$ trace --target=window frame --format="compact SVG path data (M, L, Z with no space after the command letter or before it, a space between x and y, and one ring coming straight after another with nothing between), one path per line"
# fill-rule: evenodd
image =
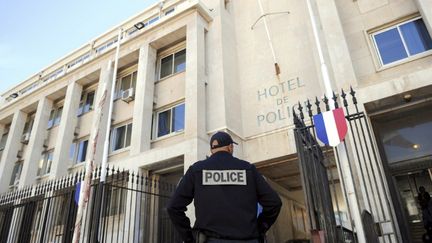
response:
M61 121L61 116L63 113L63 104L59 104L55 106L51 109L51 110L47 126L47 130L51 129L54 127L59 125ZM59 116L59 110L61 110L60 117Z
M158 56L157 65L158 65L157 72L157 81L166 79L175 75L179 73L185 72L187 68L186 66L187 58L187 49L184 42L181 43L163 52ZM185 66L184 70L176 72L175 71L175 54L180 53L178 52L185 51ZM163 77L161 77L162 65L162 59L163 59L170 56L172 56L172 65L170 74L167 75Z
M47 150L41 153L41 159L39 163L37 174L38 177L42 177L50 174L51 172L52 163L53 161L54 149L50 149L52 150ZM51 160L49 160L50 154L51 156ZM47 169L49 168L49 172ZM50 163L47 162L51 161L50 162ZM48 165L49 163L49 166Z
M122 93L125 90L122 90L122 83L124 78L130 75L131 75L131 77L128 89L133 88L135 93L136 89L137 77L138 74L136 66L135 66L130 69L128 69L123 72L119 74L116 80L115 95L114 100L116 100L121 99ZM135 76L135 81L134 79Z
M412 55L411 55L405 40L399 26L421 19L424 23L422 16L417 15L414 17L410 17L403 20L394 24L389 25L383 28L376 30L372 30L368 33L373 49L375 53L376 63L378 70L384 69L398 65L432 54L432 49ZM383 62L375 37L377 35L391 30L396 29L403 44L407 57L385 64ZM432 33L428 33L432 38Z
M73 154L71 159L71 151L69 151L69 158L73 163L74 165L83 163L86 161L87 157L88 150L89 146L89 139L90 138L86 137L74 141L71 146L74 149ZM84 157L85 157L83 161L78 161L78 158L80 146L80 145L85 142L87 142L87 146L85 150ZM72 149L71 147L70 149Z
M130 120L130 121L113 126L110 132L110 141L109 152L112 153L117 153L125 150L131 147L131 143L133 124L132 120ZM117 129L122 128L120 127L125 127L125 131L124 134L125 134L123 147L117 149L113 149L115 148L115 142L117 138ZM126 146L127 142L128 132L128 127L130 124L130 142L128 146Z
M155 140L170 136L177 134L183 133L185 129L186 128L181 129L177 131L173 131L173 116L172 116L174 108L183 105L186 107L185 101L181 101L183 102L177 103L167 108L158 110L159 111L155 111L153 117L154 117L153 122L154 129L153 130L152 138ZM167 111L170 111L169 128L169 133L166 134L161 136L158 136L159 130L159 114L160 114ZM183 115L184 117L185 118L185 112Z
M6 128L4 132L1 136L0 139L0 151L3 151L5 149L9 133L9 129L6 130ZM1 156L0 158L1 160Z
M86 91L82 94L78 109L77 116L80 117L87 113L88 113L94 110L96 98L96 91L95 89L91 89L91 90ZM90 93L93 93L93 101L88 110L85 109L88 99Z
M22 159L15 161L14 168L13 168L9 184L9 186L17 186L19 183L22 172L24 160ZM15 176L13 173L17 165L21 167L18 167L18 171L15 174ZM14 179L13 181L12 183L12 179Z

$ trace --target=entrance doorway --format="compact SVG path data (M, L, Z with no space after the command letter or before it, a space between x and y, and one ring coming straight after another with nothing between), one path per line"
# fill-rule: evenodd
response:
M422 242L422 237L425 232L423 219L422 214L429 212L427 211L423 212L420 205L418 198L419 191L419 187L423 186L428 193L432 193L432 186L431 169L424 169L422 170L409 172L404 174L396 175L394 176L396 187L398 190L399 198L401 206L405 214L407 224L407 228L409 229L411 240L413 242Z
M426 192L431 193L432 191L432 182L431 178L430 169L426 169L417 171L406 173L407 174L396 175L395 178L401 201L402 205L407 216L408 222L410 223L411 229L415 224L422 223L422 212L419 203L418 199L419 187L422 186L425 188Z
M391 97L382 101L377 101L375 105L382 103L386 105L386 111L378 110L375 106L375 112L369 113L371 118L372 124L377 138L377 142L389 184L389 188L399 227L400 233L404 242L422 242L422 235L426 232L423 225L422 213L417 196L418 198L419 187L424 186L427 192L432 193L432 182L431 178L432 166L432 104L430 100L426 99L419 99L412 103L407 103L392 108L389 104L396 104L397 97Z

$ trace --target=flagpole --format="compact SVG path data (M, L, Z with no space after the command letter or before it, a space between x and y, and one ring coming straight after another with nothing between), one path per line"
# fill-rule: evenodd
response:
M356 230L357 236L359 243L366 243L363 225L362 223L360 209L358 199L355 192L353 175L351 171L350 166L348 164L349 162L343 142L336 146L338 147L334 147L334 154L338 153L340 158L339 170L342 174L338 175L347 183L344 183L347 193L348 201L350 205L352 217ZM333 96L333 91L331 83L327 65L325 61L319 36L315 16L312 7L311 0L306 0L314 37L315 44L317 49L320 62L321 76L322 77L325 90L325 95L329 98ZM335 108L334 104L330 98L329 105L332 110Z
M98 135L100 130L99 127L103 113L103 109L107 98L107 82L104 82L104 92L101 96L100 101L96 107L94 116L99 117L94 125L98 130L91 139L91 144L93 149L87 161L85 172L84 183L80 184L80 193L77 214L74 227L74 232L72 242L74 243L78 243L80 239L81 227L81 222L82 224L84 210L86 209L89 197L91 186L92 173L94 168L94 162ZM109 136L111 124L113 104L115 88L115 84L117 73L120 44L123 29L119 28L114 64L114 69L112 79L111 93L109 103L108 120L106 129L101 168L101 174L100 181L102 185L105 181L106 177L107 160L109 148ZM112 65L110 61L109 65Z

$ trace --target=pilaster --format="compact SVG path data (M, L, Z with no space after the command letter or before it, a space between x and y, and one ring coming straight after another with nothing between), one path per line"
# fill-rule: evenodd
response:
M45 97L39 100L35 117L29 140L28 147L24 160L23 165L19 186L21 188L26 185L30 185L34 183L37 175L39 161L40 161L43 150L44 139L46 138L47 134L47 126L51 110L53 105L53 101Z
M198 152L198 144L200 140L207 141L208 137L206 133L206 101L205 78L205 46L204 38L205 30L203 22L200 16L196 14L192 21L187 24L186 49L186 66L185 89L185 139L194 139L197 141L195 150ZM185 161L185 164L189 164L196 161ZM198 154L194 156L198 160ZM188 166L185 165L186 170Z
M135 155L150 149L150 144L152 128L151 126L152 122L155 75L157 52L150 44L146 44L140 48L139 52L138 68L136 88L134 109L133 114L133 125L131 139L131 147L130 154Z
M21 138L26 120L27 118L27 114L19 110L14 113L11 125L9 131L7 140L2 156L0 163L0 192L4 192L8 190L10 184L10 180L12 175L13 169L17 160L17 154L20 148L22 147L21 142Z
M352 86L356 86L357 84L355 73L350 54L337 8L336 4L334 0L313 0L316 4L316 9L314 10L317 15L317 21L321 26L320 30L321 34L324 56L329 62L327 63L332 80L336 90L340 90L342 88L346 89Z
M82 90L82 86L75 82L71 82L67 88L64 106L63 105L63 110L54 149L52 166L50 173L52 178L63 176L67 174L68 167L70 166L68 157L70 148L72 144L74 135L75 128L77 124L77 113L79 105Z
M93 116L89 144L86 158L90 159L94 158L95 164L100 164L102 161L104 142L106 138L106 132L108 120L109 104L111 100L111 90L113 83L113 65L112 61L108 61L106 64L102 65L98 86L96 94L95 107L94 115ZM97 143L95 147L92 143L93 141Z

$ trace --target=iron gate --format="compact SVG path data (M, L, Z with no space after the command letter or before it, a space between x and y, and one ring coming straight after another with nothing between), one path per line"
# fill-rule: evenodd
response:
M155 176L150 177L140 173L136 173L107 167L106 176L107 180L104 184L99 181L101 168L97 167L92 173L92 181L87 209L84 212L83 220L81 224L81 237L79 242L141 242L150 243L181 242L180 237L167 217L166 206L175 186L161 181ZM22 243L26 242L37 243L51 242L60 243L72 242L74 228L76 216L80 185L84 178L84 173L80 172L66 178L46 182L19 190L0 195L0 243Z
M362 216L362 225L369 224L362 228L368 242L378 242L379 237L384 242L398 242L398 229L395 223L395 216L389 195L384 173L367 117L357 104L356 92L351 88L349 95L342 90L339 96L334 93L330 99L324 95L322 100L315 97L314 105L309 99L303 103L299 102L293 110L293 114L295 127L294 132L309 217L309 223L312 230L323 232L326 242L357 242L356 230L351 213L356 207L347 198L346 183L341 166L347 165L351 175L355 176L354 185L354 192L358 200L357 205ZM348 125L348 132L340 147L332 148L317 141L315 126L313 122L313 115L322 113L321 109L330 112L331 102L336 109L341 103ZM340 184L347 209L348 225L342 223L338 202L331 196L336 197L336 183ZM334 171L335 167L339 178L335 178Z

